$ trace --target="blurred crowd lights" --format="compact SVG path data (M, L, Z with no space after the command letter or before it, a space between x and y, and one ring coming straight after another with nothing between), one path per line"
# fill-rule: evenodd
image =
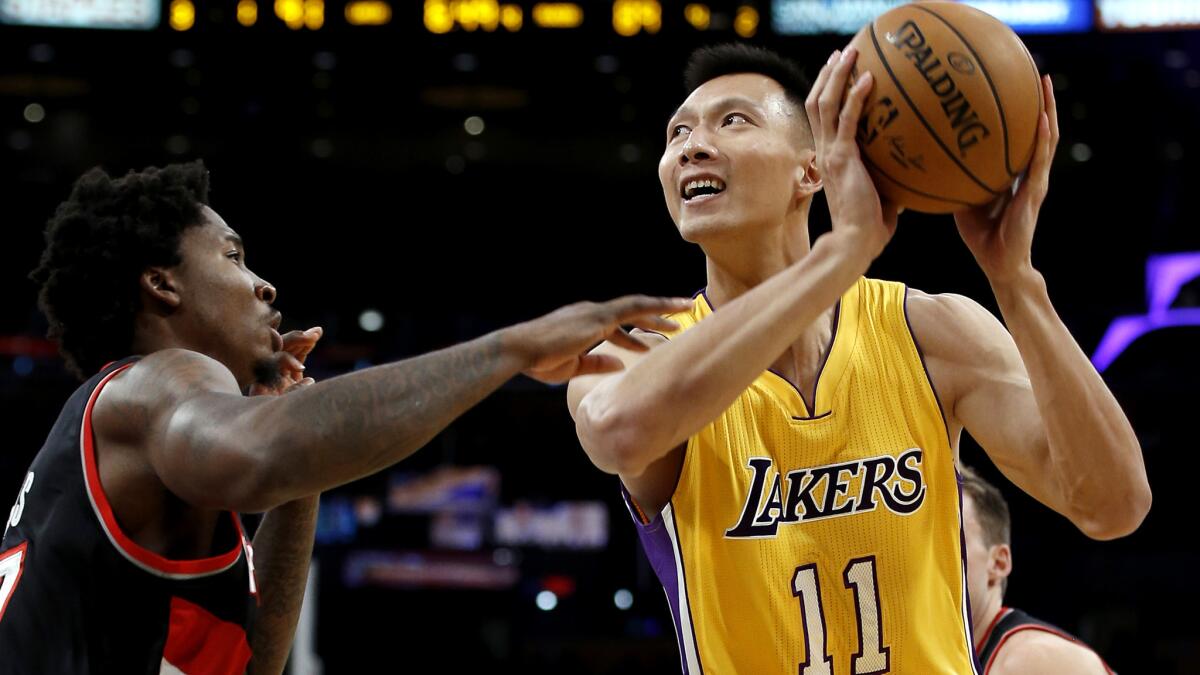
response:
M169 6L169 23L172 28L178 31L185 31L191 29L195 22L196 11L193 3L189 0L172 0Z
M575 3L563 3L536 3L531 12L534 24L540 27L561 29L566 28L576 28L582 25L584 17L583 7Z
M492 32L502 28L510 32L521 31L526 17L521 6L511 3L502 3L495 0L424 0L424 26L430 33L445 34L457 29L469 32L480 30ZM628 37L642 33L656 34L663 28L664 4L658 0L614 0L611 5L613 30L619 35ZM585 4L571 2L537 2L529 9L529 19L535 27L550 29L574 29L583 25L585 18ZM688 3L683 8L683 16L687 23L697 30L708 30L712 23L712 9L705 3ZM759 25L759 13L752 5L740 5L734 17L734 29L744 37L754 36ZM667 3L667 7L675 8L675 3Z
M521 29L524 19L522 8L515 4L497 2L496 0L426 0L424 6L424 25L429 32L436 34L445 34L457 28L470 32L481 29L487 32L493 32L502 27L511 33ZM544 5L562 5L571 3L540 3L533 8L535 17ZM582 9L578 10L582 21Z
M345 17L348 24L359 26L371 26L384 25L390 22L392 15L392 10L389 4L380 0L354 0L347 4L345 10Z
M749 38L754 36L757 32L760 19L759 13L754 7L747 5L740 6L735 15L734 24L734 28L738 35L744 38Z
M237 20L240 25L248 27L255 25L258 17L258 8L256 0L239 0L236 11Z
M698 3L690 3L684 7L684 16L688 23L698 30L707 30L711 22L711 10L707 5Z
M494 32L501 29L510 32L520 31L524 26L527 14L520 5L489 0L423 0L423 25L432 34L445 34L455 30ZM613 30L619 35L628 37L642 33L657 34L663 27L663 3L658 0L614 0L611 5ZM325 24L325 0L273 0L274 15L292 30L320 30ZM571 2L537 2L529 9L529 18L536 27L551 29L569 29L582 27L585 17L584 4ZM393 17L392 5L384 0L350 0L344 7L345 23L355 26L378 26L390 23ZM175 31L187 31L195 26L196 8L193 0L171 0L169 7L169 24ZM733 28L741 37L753 37L757 32L760 21L759 11L751 5L739 5L734 15ZM706 3L688 3L682 9L683 19L696 30L707 31L713 24L713 12ZM259 4L257 0L237 0L236 19L241 26L252 27L259 22Z
M325 9L324 0L275 0L274 9L276 16L290 28L296 30L307 28L311 30L318 30L323 27L325 18Z
M644 31L651 34L657 33L662 27L662 5L656 0L617 0L613 3L612 18L614 30L620 35L628 37Z

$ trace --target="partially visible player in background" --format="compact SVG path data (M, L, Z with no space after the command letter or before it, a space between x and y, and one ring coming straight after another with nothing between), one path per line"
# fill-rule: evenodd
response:
M665 331L675 325L657 316L689 305L687 301L632 296L605 303L580 303L453 347L316 383L303 376L303 359L320 336L319 328L280 337L275 288L247 268L242 238L208 206L208 173L199 162L149 169L114 180L98 169L84 175L50 221L40 266L30 275L42 287L39 300L70 369L87 381L70 397L27 474L0 541L0 673L258 675L282 671L294 631L311 556L318 493L383 469L417 451L454 419L520 372L549 383L623 367L618 359L584 353L603 339L638 349L621 324ZM236 512L267 512L251 548ZM319 275L322 261L316 256L302 265ZM337 230L305 233L318 244ZM295 237L296 224L287 224L274 236Z
M963 522L967 561L967 578L976 655L982 675L1106 675L1112 672L1097 654L1075 637L1058 627L1035 618L1021 610L1004 606L1003 601L1013 564L1011 548L1011 523L1008 504L1000 491L967 466L960 468L963 503Z

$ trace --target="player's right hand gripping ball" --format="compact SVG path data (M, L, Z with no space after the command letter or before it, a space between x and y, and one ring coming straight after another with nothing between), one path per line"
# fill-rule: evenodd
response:
M862 29L850 43L860 51L855 70L870 69L875 80L856 133L866 164L882 196L906 208L931 213L945 213L988 203L1005 193L1031 160L1043 105L1040 78L1029 51L1011 29L986 13L956 2L922 2L902 6L886 12Z

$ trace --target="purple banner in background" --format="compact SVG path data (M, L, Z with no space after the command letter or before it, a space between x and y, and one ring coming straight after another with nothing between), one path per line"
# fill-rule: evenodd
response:
M1200 308L1170 308L1184 285L1200 276L1200 251L1150 256L1146 264L1146 286L1148 310L1146 314L1121 316L1112 321L1092 357L1092 362L1099 371L1103 372L1136 340L1145 334L1164 328L1187 326L1200 326Z

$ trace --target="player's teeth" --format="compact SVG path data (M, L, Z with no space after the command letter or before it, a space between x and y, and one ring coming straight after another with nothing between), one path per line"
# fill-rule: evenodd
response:
M719 179L704 179L702 180L692 180L686 185L683 191L685 198L689 198L693 197L698 189L707 188L719 192L725 190L725 184Z

